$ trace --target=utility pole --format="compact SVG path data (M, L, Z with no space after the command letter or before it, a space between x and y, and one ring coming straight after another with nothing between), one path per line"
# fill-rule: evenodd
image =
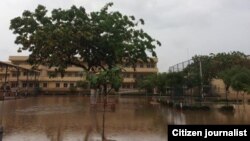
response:
M200 91L201 95L201 99L203 99L204 95L203 94L203 81L202 68L201 58L200 56L199 61L200 75L200 79L201 83L200 81L201 85L201 90Z

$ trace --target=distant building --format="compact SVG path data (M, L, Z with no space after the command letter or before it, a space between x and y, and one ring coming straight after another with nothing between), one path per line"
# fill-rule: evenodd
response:
M65 92L70 90L70 87L76 86L77 81L86 80L86 72L82 68L73 66L67 68L65 72L63 77L59 74L53 77L50 77L56 69L54 68L48 68L50 67L40 65L38 68L39 74L29 73L25 71L19 71L19 76L17 69L9 69L7 75L7 82L11 88L30 89L34 89L36 86L41 88L43 92ZM135 69L128 66L124 66L124 69L122 73L123 79L122 89L129 89L129 90L137 88L136 84L136 80L137 80L151 74L158 73L157 63L157 59L153 59L153 62L143 63L139 61L138 62ZM9 59L11 64L25 68L31 69L31 65L27 63L28 56L10 56ZM1 71L0 69L0 87L3 83L3 76L5 76L4 69Z

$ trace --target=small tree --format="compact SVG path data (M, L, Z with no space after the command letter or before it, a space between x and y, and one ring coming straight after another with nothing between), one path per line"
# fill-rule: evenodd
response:
M168 73L167 80L166 79L167 83L166 81L168 87L170 87L172 91L171 92L171 97L174 98L174 96L182 95L183 93L182 89L183 91L184 82L184 77L182 72L170 72L172 73Z
M142 89L146 90L146 93L152 93L154 88L156 87L157 77L157 75L155 74L151 74L153 75L149 75L145 77L138 80L138 86L141 90Z
M100 73L89 75L87 79L90 81L90 87L95 89L100 88L102 88L104 91L104 95L106 95L111 92L112 88L113 89L116 91L118 91L122 83L122 79L123 80L120 74L121 70L120 68L113 68L108 70L102 71L98 72Z
M241 71L234 75L231 80L232 86L233 89L237 91L237 101L238 99L238 95L240 91L247 92L248 92L248 91L250 84L250 70L244 68L242 69L241 70ZM244 98L244 93L243 95L243 100Z
M158 89L161 94L166 94L167 88L167 82L168 74L166 73L159 73L158 75L157 73L157 77L156 82L157 80L156 84Z
M89 86L89 82L85 80L81 80L76 82L76 87L84 89L87 89Z
M232 77L241 71L241 68L237 67L234 67L234 68L223 70L225 71L219 72L218 77L222 79L225 85L225 89L226 101L228 107L228 100L229 88L231 87L232 83Z

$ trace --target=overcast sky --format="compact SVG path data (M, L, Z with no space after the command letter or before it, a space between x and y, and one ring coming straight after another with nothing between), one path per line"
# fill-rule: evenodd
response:
M154 38L158 39L162 44L162 46L156 49L159 60L158 67L161 72L168 71L168 67L175 64L186 60L197 54L207 55L207 54L212 53L236 51L240 51L250 55L250 0L1 0L0 5L0 61L7 61L9 55L23 55L21 54L17 54L18 45L14 44L15 35L9 30L10 20L21 15L24 10L29 10L33 11L39 3L45 6L50 10L56 8L69 8L73 5L85 7L87 11L99 10L106 2L114 2L114 6L110 10L118 10L124 14L133 15L138 19L140 18L144 19L145 23L143 29L147 32Z

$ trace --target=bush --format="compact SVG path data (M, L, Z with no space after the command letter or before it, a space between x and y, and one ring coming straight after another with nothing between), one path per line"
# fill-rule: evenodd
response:
M72 86L69 88L70 93L72 93L72 94L76 92L76 90L77 92L76 87Z
M226 105L226 106L219 107L221 108L219 110L223 112L234 112L235 110L234 106L230 105Z
M205 106L191 105L186 105L182 106L182 109L179 104L177 105L176 106L177 109L188 110L194 111L195 110L208 111L211 109L209 106Z

